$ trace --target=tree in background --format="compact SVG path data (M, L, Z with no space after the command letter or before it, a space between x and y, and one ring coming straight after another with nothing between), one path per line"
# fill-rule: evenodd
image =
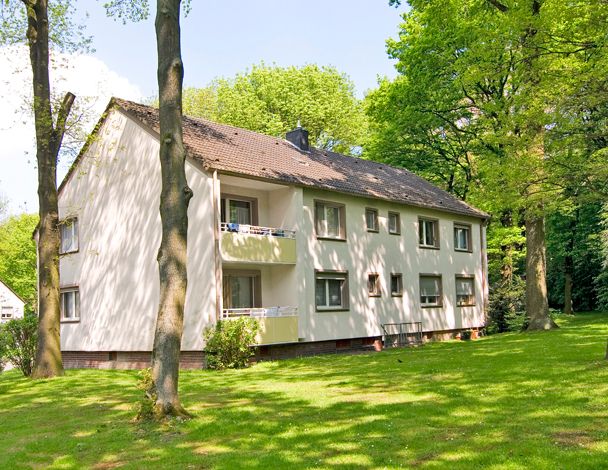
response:
M0 223L0 279L4 282L25 301L30 311L35 310L37 296L36 275L36 246L32 236L38 222L38 215L24 214L10 217Z
M149 394L156 397L155 410L158 418L169 416L190 416L181 405L178 392L179 366L183 328L183 320L187 283L187 257L188 205L193 194L186 181L185 168L185 152L182 133L182 88L184 71L181 56L180 17L182 5L180 0L157 0L155 25L157 42L158 64L157 74L159 91L160 135L160 156L162 185L160 200L160 212L162 228L162 238L157 258L159 266L160 286L160 299L155 330L151 367L155 393ZM125 0L116 0L105 4L108 14L138 20L148 16L148 4L146 0L133 1Z
M262 63L230 79L224 78L217 79L205 88L189 88L184 91L184 114L191 116L200 117L278 137L284 137L287 132L294 129L299 121L308 131L312 146L349 154L356 153L363 140L366 130L366 120L361 103L355 96L354 86L348 77L332 67L320 67L313 64L300 67L289 67L269 66Z
M73 51L88 45L89 39L82 35L82 29L73 22L71 17L73 6L71 0L54 0L49 4L47 0L5 0L0 3L1 15L0 43L7 45L27 42L33 78L33 111L35 124L38 177L39 225L38 230L38 285L39 303L38 341L33 378L44 378L63 374L59 334L60 327L59 250L60 243L56 176L58 157L66 130L69 116L75 96L68 92L59 103L54 103L49 75L50 63L49 48Z
M599 70L605 70L606 52L603 39L607 5L597 1L564 5L556 1L501 2L496 0L438 1L411 0L411 11L405 14L398 40L389 41L389 54L398 61L397 68L401 75L396 81L383 83L378 91L369 95L366 107L373 121L371 137L365 150L372 158L399 163L401 153L407 154L404 165L413 161L422 174L442 184L445 188L494 214L493 223L508 231L511 242L499 243L505 261L516 246L513 235L524 226L526 239L526 307L530 329L547 329L555 326L549 316L545 277L545 215L567 200L565 173L556 170L565 159L558 159L553 137L574 115L563 110L563 96L576 96ZM594 173L584 159L578 159L577 182ZM503 283L512 273L512 266L502 266Z

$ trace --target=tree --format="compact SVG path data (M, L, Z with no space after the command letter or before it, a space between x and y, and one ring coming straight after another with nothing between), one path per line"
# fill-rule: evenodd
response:
M0 223L0 279L15 291L28 305L33 312L37 298L36 279L36 246L32 236L38 222L38 215L23 214L19 216L13 216Z
M299 121L309 132L310 141L315 147L346 153L356 153L363 140L366 130L366 120L361 103L355 96L354 86L348 77L332 67L322 67L312 64L300 67L289 67L269 66L262 63L254 66L250 70L229 79L225 78L216 79L207 87L199 89L189 88L184 91L184 113L278 137L284 137L286 132L294 129Z
M56 172L58 157L66 130L67 122L75 97L68 92L58 106L54 106L49 75L49 50L51 46L66 50L73 50L88 43L88 39L82 36L82 29L74 24L70 18L73 6L70 0L55 0L49 5L47 0L5 0L1 3L2 11L2 28L0 36L2 44L13 44L27 40L33 77L33 109L36 139L36 154L38 173L39 226L37 231L38 241L38 292L39 304L38 341L32 378L44 378L63 374L59 334L60 327L59 286L59 228Z
M562 95L581 88L590 61L605 60L603 41L606 5L601 2L562 5L556 1L501 2L496 0L440 1L412 1L410 13L405 14L398 41L389 41L389 54L398 61L397 67L402 76L379 95L371 95L369 109L380 118L370 147L372 158L382 158L395 153L387 142L393 136L405 135L406 148L417 148L423 157L438 156L453 148L452 168L464 160L470 173L463 169L456 173L462 182L475 181L468 200L497 214L497 219L508 224L521 214L525 227L526 243L526 308L530 329L546 329L555 327L548 314L546 277L544 216L564 197L564 181L554 169L549 146L551 136L565 119L561 103ZM394 109L404 110L397 120L384 111L383 99ZM433 165L427 164L423 168L433 173ZM435 172L436 179L443 176Z
M160 286L160 299L155 330L151 367L156 399L155 409L157 417L174 416L190 416L181 405L178 392L179 364L187 283L187 257L188 205L193 194L186 181L185 168L185 152L182 133L182 102L183 66L181 57L180 26L181 0L158 0L155 24L157 42L160 131L160 156L162 184L160 202L160 212L162 228L162 236L157 258L159 266ZM116 0L105 5L108 13L137 20L146 17L148 13L147 1Z

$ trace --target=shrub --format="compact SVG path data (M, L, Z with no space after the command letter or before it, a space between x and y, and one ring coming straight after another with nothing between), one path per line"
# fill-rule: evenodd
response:
M525 305L525 281L518 277L514 277L511 283L491 287L489 299L489 312L488 324L486 330L488 334L491 334L510 331L522 331L526 324Z
M157 397L156 390L152 376L151 368L147 368L140 371L138 375L138 383L137 388L143 392L143 394L136 406L136 421L142 421L151 420L155 418L155 408Z
M220 320L213 326L206 328L203 334L206 344L205 350L207 361L207 367L213 369L240 368L246 367L249 359L253 354L252 350L250 346L255 342L255 338L259 328L259 321L248 317L240 317L240 318L225 320Z
M26 314L24 318L11 320L0 326L0 350L5 361L12 363L15 367L19 368L24 375L30 377L33 367L37 341L37 335L38 319L35 314Z

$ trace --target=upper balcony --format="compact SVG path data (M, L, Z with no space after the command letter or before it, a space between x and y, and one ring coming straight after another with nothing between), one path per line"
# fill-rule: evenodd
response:
M295 231L281 228L262 227L253 225L224 222L220 223L220 248L223 261L232 262L264 263L291 264L296 264L296 248Z

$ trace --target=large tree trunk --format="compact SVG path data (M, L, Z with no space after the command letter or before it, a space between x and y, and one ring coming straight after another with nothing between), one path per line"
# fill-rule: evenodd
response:
M183 318L187 281L187 234L188 226L187 211L192 192L187 183L185 173L185 153L182 136L182 96L183 66L181 58L179 17L180 13L180 0L157 0L156 28L158 59L158 75L160 114L160 154L162 181L160 212L162 224L162 239L158 254L160 281L160 301L156 325L152 361L152 374L157 396L156 407L158 416L177 415L187 415L180 403L178 392L179 363L183 325Z
M529 210L525 219L527 248L526 257L526 310L529 322L528 326L528 330L546 330L558 327L549 316L546 279L545 234L544 217Z
M32 375L35 379L63 375L63 369L60 346L60 330L59 251L58 204L56 178L57 158L65 130L65 123L74 99L73 95L67 94L58 115L56 127L54 127L50 96L49 63L49 33L47 0L28 1L24 0L28 21L27 35L33 78L34 109L37 151L39 209L40 222L38 234L38 277L39 315L38 338L34 369Z

